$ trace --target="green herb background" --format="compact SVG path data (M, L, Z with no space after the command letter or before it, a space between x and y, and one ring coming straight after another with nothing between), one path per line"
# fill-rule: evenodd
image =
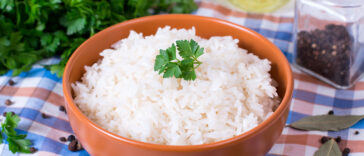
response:
M65 64L70 56L77 47L88 38L103 29L117 23L134 18L156 14L165 13L189 13L198 8L193 0L94 0L96 1L88 0L0 0L0 76L9 70L13 70L13 75L17 75L24 71L30 70L32 65L39 60L53 56L60 56L61 59L59 64L45 66L58 76L62 76Z

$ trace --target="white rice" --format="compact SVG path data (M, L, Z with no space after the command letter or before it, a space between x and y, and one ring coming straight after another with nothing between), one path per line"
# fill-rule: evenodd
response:
M104 58L90 67L86 67L86 72L82 78L82 82L77 82L72 85L75 95L75 102L84 114L91 120L107 130L124 137L140 141L159 144L176 145L193 145L210 143L230 138L243 133L255 127L272 113L272 109L279 104L278 96L269 73L270 69L270 62L266 59L260 59L237 46L238 41L230 36L218 37L212 37L208 40L195 36L195 29L172 29L168 27L159 28L155 35L143 37L141 33L131 31L129 37L121 40L114 44L111 49L106 49L100 54ZM203 63L196 71L197 77L196 81L187 81L174 78L164 78L153 70L156 55L158 55L160 49L166 49L178 39L196 40L201 47L205 48L205 53L198 59Z

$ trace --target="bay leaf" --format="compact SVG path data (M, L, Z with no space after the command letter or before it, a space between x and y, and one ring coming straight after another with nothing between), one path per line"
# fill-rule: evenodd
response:
M364 115L347 115L343 116L329 115L319 115L317 116L311 116L305 117L291 124L290 123L290 127L301 130L309 130L328 131L338 131L343 129L348 128L364 118Z
M330 139L330 140L323 144L321 146L314 154L314 156L342 156L342 152L341 152L339 147L337 143L334 139Z

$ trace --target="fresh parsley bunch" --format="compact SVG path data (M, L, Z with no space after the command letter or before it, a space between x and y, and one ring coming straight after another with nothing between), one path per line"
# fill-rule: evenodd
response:
M9 150L13 153L19 152L24 153L31 153L30 149L30 145L32 144L30 140L26 139L26 135L21 134L17 134L15 130L20 120L20 118L16 115L12 113L8 112L7 111L5 120L1 125L0 143L3 143L4 136L6 136L6 142L7 140L9 146Z
M183 60L178 59L176 53L176 48L175 44L165 50L160 49L160 54L156 56L154 67L154 70L159 72L159 74L163 73L163 78L167 78L171 77L182 78L185 80L195 80L196 76L195 69L199 67L203 63L196 59L203 54L204 48L200 48L197 42L191 39L190 41L186 40L180 40L176 41L177 47L179 54L183 59Z
M59 64L48 66L51 71L59 76L63 74L64 67L68 59L75 49L85 40L97 32L109 26L126 20L149 15L163 13L189 13L197 8L193 0L0 0L0 75L5 73L9 70L13 70L13 75L18 75L20 72L29 70L32 64L41 59L60 54L61 60Z

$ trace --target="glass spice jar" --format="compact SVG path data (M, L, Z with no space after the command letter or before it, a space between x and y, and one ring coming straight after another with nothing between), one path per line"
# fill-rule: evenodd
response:
M353 86L355 82L363 76L364 70L364 0L296 0L293 42L294 40L294 53L293 64L303 71L337 88L345 89Z

